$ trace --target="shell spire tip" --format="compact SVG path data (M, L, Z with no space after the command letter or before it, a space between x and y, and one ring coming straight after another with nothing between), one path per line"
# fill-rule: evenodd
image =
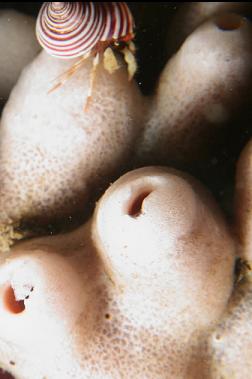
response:
M65 3L63 2L52 2L52 8L57 11L59 11L63 9L65 5Z

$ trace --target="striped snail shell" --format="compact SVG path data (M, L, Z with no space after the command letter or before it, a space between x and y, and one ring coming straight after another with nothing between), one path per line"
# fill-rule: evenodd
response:
M41 45L50 55L64 59L74 58L91 53L96 53L102 44L106 47L116 42L125 41L129 41L134 38L133 28L134 24L132 15L126 3L122 2L107 2L103 3L87 2L47 2L42 5L37 19L36 28L37 39Z

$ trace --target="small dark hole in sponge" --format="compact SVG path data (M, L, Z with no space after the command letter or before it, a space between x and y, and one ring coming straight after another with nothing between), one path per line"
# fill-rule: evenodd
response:
M215 336L216 341L217 340L221 340L221 335L217 334Z
M128 211L128 215L132 217L137 217L141 214L142 210L142 206L144 199L152 192L150 191L145 191L141 193L134 199L134 200L129 207Z
M215 23L218 28L224 31L230 31L235 30L240 28L244 20L242 16L235 14L222 14L217 17Z
M6 290L4 296L4 302L6 307L8 311L14 314L18 314L24 311L25 309L24 301L22 300L16 300L14 291L12 287L10 285Z
M14 377L9 373L5 371L3 371L0 367L0 379L14 379Z
M112 316L108 313L106 313L105 316L106 319L110 319L111 317Z

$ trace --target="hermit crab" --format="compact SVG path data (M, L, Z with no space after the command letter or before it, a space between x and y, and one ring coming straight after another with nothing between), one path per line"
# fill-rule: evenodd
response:
M44 49L52 56L63 59L71 59L81 57L67 72L60 76L59 80L53 87L51 91L59 87L80 68L84 60L91 56L93 57L93 65L90 77L90 84L86 107L91 97L94 84L95 74L96 68L102 55L104 67L110 74L119 68L119 65L113 51L114 49L122 53L128 66L128 71L129 81L134 76L137 66L134 54L136 49L133 42L134 36L134 20L129 8L125 2L103 2L99 3L91 2L45 2L42 6L37 19L36 28L36 35L39 42Z

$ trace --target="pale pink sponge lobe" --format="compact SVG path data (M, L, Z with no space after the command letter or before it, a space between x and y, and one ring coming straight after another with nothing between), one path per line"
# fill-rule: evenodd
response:
M207 334L220 318L226 306L233 287L234 244L224 219L211 196L195 179L181 172L160 167L149 167L130 172L122 177L109 188L97 205L93 218L85 225L70 233L23 242L12 249L11 258L5 259L0 272L0 347L1 365L18 379L51 378L73 378L112 379L116 378L199 379L207 368L205 343Z
M16 252L1 268L0 277L1 277L0 326L1 341L0 345L1 357L5 363L2 367L10 371L9 366L13 367L15 378L28 378L43 377L44 369L39 362L42 357L51 368L53 375L57 377L55 373L62 365L58 351L67 349L66 341L71 337L71 333L80 315L85 309L85 293L83 289L83 284L75 268L66 258L42 248L29 250L24 247Z
M251 272L247 277L243 278L237 286L221 321L213 331L210 336L208 341L208 345L210 360L211 363L209 373L211 374L210 378L225 379L234 378L236 379L251 378L252 362L252 350L251 346L252 334L251 328L252 308L252 293Z
M224 138L229 139L228 131L231 126L231 120L245 112L244 99L250 99L251 83L251 69L252 47L251 43L252 29L251 22L239 15L227 13L219 15L199 26L185 41L176 54L169 60L160 76L155 95L151 101L142 138L137 148L137 161L145 164L154 164L171 165L175 167L195 169L211 159L216 148Z
M233 12L244 15L251 14L252 8L250 2L186 2L181 5L176 13L174 18L169 26L167 38L167 49L170 55L175 52L176 52L188 35L189 35L201 24L210 18L218 14L230 12Z
M176 170L150 167L136 170L124 176L108 189L98 205L93 223L93 238L110 277L115 284L133 291L140 288L148 293L148 297L153 296L153 301L159 300L163 290L170 290L169 297L175 295L176 305L184 307L187 300L191 305L193 300L199 307L203 303L206 310L212 301L216 305L222 303L224 297L228 296L232 279L233 249L233 243L223 219L214 201L196 180ZM192 290L190 300L184 295L181 305L176 292L178 284L181 292ZM228 273L226 282L222 280L223 268ZM201 311L202 322L208 319L208 314ZM201 288L200 294L195 292L196 288ZM211 304L211 315L215 315ZM209 304L204 304L207 296ZM189 312L193 318L193 309ZM218 286L218 291L213 287Z
M235 204L234 208L235 212L235 228L239 243L239 255L251 265L252 261L252 238L251 234L252 230L252 220L251 216L252 202L252 190L251 186L252 174L252 140L251 138L242 151L242 152L237 163L236 170L235 197Z
M141 97L136 85L128 80L126 67L122 65L112 76L101 65L97 68L92 96L88 109L84 109L89 91L92 62L87 59L77 71L57 89L51 91L55 84L60 82L59 78L72 67L76 60L65 61L51 57L43 51L24 70L6 105L1 122L0 137L0 156L1 174L0 204L1 210L0 223L14 222L35 219L41 222L71 216L85 208L90 196L100 191L102 187L127 164L140 130Z

